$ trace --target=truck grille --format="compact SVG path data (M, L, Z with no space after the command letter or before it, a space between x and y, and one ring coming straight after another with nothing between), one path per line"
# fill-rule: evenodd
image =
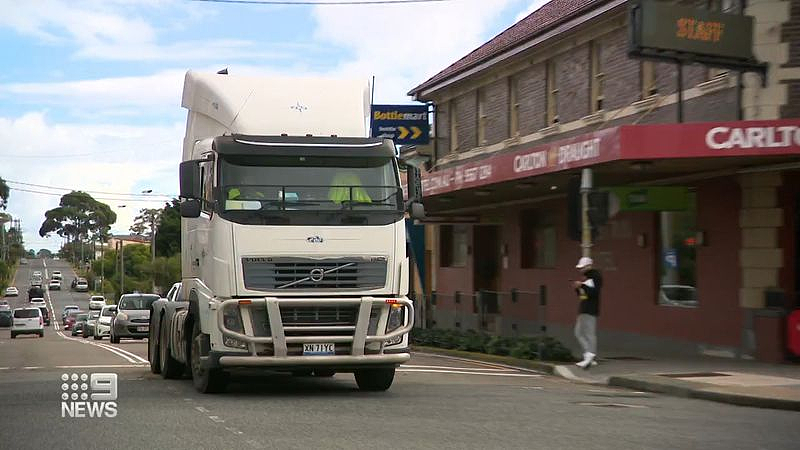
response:
M307 258L243 258L242 262L245 288L255 290L307 290L330 289L372 289L385 287L387 263L385 259L322 259L318 260Z
M358 308L351 306L338 306L326 307L305 306L301 307L295 307L281 308L281 318L284 326L331 326L335 325L350 326L354 326L357 320Z

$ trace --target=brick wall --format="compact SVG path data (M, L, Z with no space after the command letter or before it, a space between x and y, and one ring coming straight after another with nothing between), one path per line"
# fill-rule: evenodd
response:
M517 93L519 104L519 130L521 135L529 134L537 131L545 126L545 90L546 86L545 75L545 65L541 64L529 68L516 75L518 78Z
M782 25L782 42L789 42L789 58L784 67L795 67L800 66L800 0L791 0L789 20Z
M626 106L639 99L641 90L639 61L631 59L627 56L627 29L620 29L602 36L599 40L601 47L601 68L605 75L604 86L604 110L611 110Z
M781 107L781 118L796 118L800 117L800 80L794 80L786 83L787 85L788 94L787 103Z
M563 123L577 120L589 114L589 96L590 54L588 45L583 45L573 49L569 52L558 55L555 59L556 65L556 86L558 90L558 110L559 122Z
M492 83L486 87L486 107L487 119L485 139L489 145L499 142L509 137L508 134L509 129L508 118L509 106L508 83L507 78L503 78Z
M476 91L472 91L455 99L456 109L456 124L458 151L464 151L477 147L477 129L476 125L477 113L477 102Z

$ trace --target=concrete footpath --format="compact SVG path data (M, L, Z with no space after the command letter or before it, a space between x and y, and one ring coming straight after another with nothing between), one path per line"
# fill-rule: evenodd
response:
M413 347L416 352L440 354L511 366L562 377L575 382L613 386L688 398L702 399L743 406L800 411L800 364L770 364L749 360L700 356L694 357L647 357L639 355L609 355L601 358L598 365L588 370L584 370L572 364L533 361L501 356L426 347Z

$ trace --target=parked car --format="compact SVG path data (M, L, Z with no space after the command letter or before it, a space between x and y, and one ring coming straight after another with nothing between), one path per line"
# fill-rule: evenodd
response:
M89 300L89 310L101 310L106 304L105 298L101 295L92 295Z
M64 325L64 329L67 330L71 330L75 323L77 319L77 315L83 313L83 311L79 310L71 310L68 314Z
M0 327L10 327L12 324L12 311L9 309L3 309L1 310L0 311Z
M160 298L157 294L125 294L121 296L117 306L117 314L112 318L111 325L110 339L112 343L119 343L121 338L127 338L142 339L148 336L150 311L152 303Z
M56 279L49 281L48 288L50 290L60 290L61 288L61 282L58 280L54 280Z
M20 294L17 288L13 286L9 286L11 287L6 288L4 295L4 296L9 297L16 297Z
M75 305L68 305L64 307L62 314L62 325L66 325L66 318L70 310L80 310L79 306Z
M10 336L13 340L17 335L24 334L37 334L41 337L44 337L44 323L41 311L38 307L25 307L23 308L18 308L13 311L13 319L10 332Z
M103 307L94 327L94 340L100 340L105 336L110 335L111 325L111 321L117 309L117 305L108 305Z
M28 290L28 298L30 302L33 298L43 298L44 296L44 291L41 286L31 286Z
M87 280L83 278L78 278L76 281L75 286L75 290L78 292L88 292L89 288Z
M79 333L82 337L83 335L86 324L88 317L88 313L82 312L76 315L75 321L71 329L71 335L76 337Z
M88 312L88 316L86 324L83 330L83 337L87 338L94 335L94 330L97 320L100 316L101 310L92 310Z

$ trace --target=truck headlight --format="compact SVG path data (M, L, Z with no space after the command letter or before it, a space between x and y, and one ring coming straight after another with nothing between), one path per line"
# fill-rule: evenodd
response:
M241 314L238 305L227 306L223 311L223 321L225 328L235 332L242 333L243 331L243 327Z
M235 348L246 349L248 345L244 342L238 339L231 337L225 336L224 339L224 344L226 347Z
M400 304L391 304L389 314L387 321L386 332L388 333L393 331L399 328L404 325L405 319L405 307Z

